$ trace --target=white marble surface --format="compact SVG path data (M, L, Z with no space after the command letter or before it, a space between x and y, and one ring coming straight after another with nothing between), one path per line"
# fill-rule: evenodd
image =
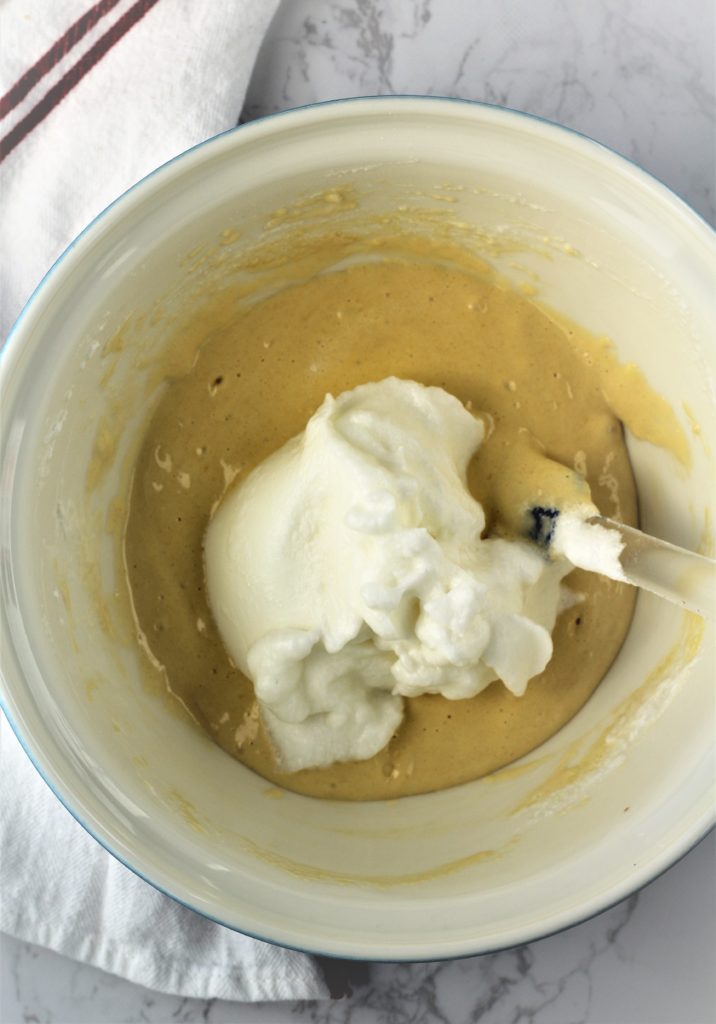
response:
M309 102L350 95L417 93L453 95L508 105L566 123L619 150L665 181L713 223L715 219L714 0L506 0L284 0L260 55L247 100L244 119ZM6 937L0 939L0 1024L125 1024L178 1021L350 1024L572 1024L713 1024L716 1020L716 984L712 962L716 943L716 841L713 835L664 876L629 901L572 930L516 950L453 963L394 966L334 963L326 968L335 990L351 985L353 996L320 1004L245 1005L187 1000L153 993L102 972Z

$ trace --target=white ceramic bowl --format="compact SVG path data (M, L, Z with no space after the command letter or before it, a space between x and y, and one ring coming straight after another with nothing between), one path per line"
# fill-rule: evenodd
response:
M514 248L493 246L496 264L517 282L536 272L541 298L584 325L613 338L624 358L635 360L674 406L690 437L694 466L682 472L671 457L644 444L631 443L645 528L685 546L697 546L716 518L711 449L714 436L714 234L686 206L653 179L611 152L563 128L506 110L446 100L398 98L319 105L267 119L213 139L163 167L117 201L72 245L37 290L2 352L4 501L1 513L3 706L28 753L59 798L98 840L145 879L199 912L247 933L305 950L372 959L429 959L478 953L534 939L593 915L655 877L696 843L714 823L714 645L681 611L642 594L625 648L592 700L568 726L516 768L446 792L386 803L351 805L277 794L176 716L140 684L140 655L112 619L117 524L108 512L147 410L148 362L161 343L162 316L211 273L211 261L182 258L238 224L252 238L266 213L306 193L349 181L374 209L391 209L419 190L428 206L437 186L454 185L452 215L483 239L513 239ZM125 317L146 309L144 346L106 344ZM85 479L94 452L117 444L90 492Z

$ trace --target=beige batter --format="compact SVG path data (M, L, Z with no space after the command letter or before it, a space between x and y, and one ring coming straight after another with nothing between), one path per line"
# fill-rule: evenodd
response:
M303 428L324 397L391 374L446 388L477 413L488 413L495 427L470 466L470 488L486 509L488 530L511 534L524 529L526 503L558 504L583 494L583 475L601 512L635 524L637 515L635 486L620 424L607 402L622 369L606 345L570 326L560 325L520 293L454 266L395 260L318 274L247 309L229 289L184 330L204 342L191 370L171 380L152 420L136 466L126 533L126 565L138 625L154 657L165 667L170 687L201 725L226 751L274 783L304 794L343 799L381 799L445 788L490 773L538 746L568 721L590 696L614 658L630 625L635 590L577 570L567 578L569 587L584 598L560 616L554 634L555 655L543 674L530 682L525 696L516 699L498 681L472 700L450 701L436 695L407 700L404 723L387 748L369 760L288 774L279 770L261 725L250 682L229 662L208 608L202 566L202 539L212 509L232 484ZM642 421L650 419L637 399L647 391L640 377L631 394Z

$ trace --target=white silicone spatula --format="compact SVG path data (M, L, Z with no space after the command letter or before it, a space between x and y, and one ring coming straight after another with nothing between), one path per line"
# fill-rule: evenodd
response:
M638 530L601 516L580 517L574 513L557 513L550 535L549 546L553 552L564 554L574 565L638 586L708 618L716 618L716 561L648 535Z

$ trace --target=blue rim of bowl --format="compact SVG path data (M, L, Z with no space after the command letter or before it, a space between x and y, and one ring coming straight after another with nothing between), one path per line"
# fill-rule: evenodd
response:
M273 113L232 127L188 148L151 171L123 192L94 217L68 245L47 270L33 290L0 348L0 371L4 359L19 328L31 311L38 296L71 252L114 208L156 176L193 153L239 131L251 130L252 126L317 108L381 101L417 101L436 104L458 104L500 112L546 125L551 129L573 135L631 167L649 183L663 189L669 199L704 226L716 237L716 230L705 218L658 178L621 153L575 129L532 113L481 101L450 97L401 94L349 97L317 102ZM185 908L224 928L272 945L311 955L356 962L395 963L441 962L494 954L516 946L502 945L471 952L422 957L381 957L369 960L361 956L290 945L255 933L228 923L188 903L145 875L118 853L87 824L59 792L27 745L0 691L0 708L28 759L55 797L81 827L118 862L151 887ZM520 941L520 945L542 940L583 924L606 912L653 883L692 852L716 828L715 824L707 827L690 846L644 882L623 892L594 911L547 932L538 932Z

